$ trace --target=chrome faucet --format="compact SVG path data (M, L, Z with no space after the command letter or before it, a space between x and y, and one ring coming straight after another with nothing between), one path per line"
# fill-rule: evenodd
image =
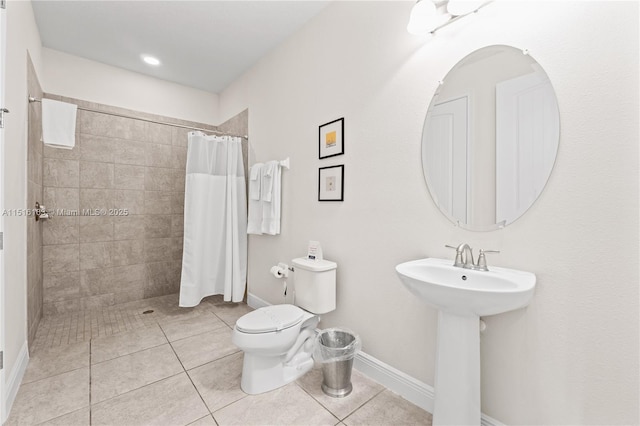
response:
M475 265L473 257L473 250L467 243L463 243L458 246L456 250L456 259L459 255L462 265L457 265L468 269L472 269Z
M454 267L460 267L470 269L485 271L489 270L487 266L485 253L499 253L499 251L491 250L486 250L480 249L477 263L474 262L473 253L473 249L466 243L462 243L456 247L448 245L444 247L455 249L456 251L456 256L454 262Z

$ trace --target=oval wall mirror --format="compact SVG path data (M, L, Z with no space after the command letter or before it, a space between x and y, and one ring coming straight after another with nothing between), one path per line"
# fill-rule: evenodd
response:
M558 149L560 129L558 106L554 90L544 70L526 51L503 45L484 47L470 54L457 63L440 84L430 104L424 124L422 139L422 161L425 180L435 203L448 218L465 229L480 231L493 230L506 226L524 214L540 195L551 173Z

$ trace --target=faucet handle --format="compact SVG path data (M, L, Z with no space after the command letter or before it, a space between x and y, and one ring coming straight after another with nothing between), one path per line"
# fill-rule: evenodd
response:
M485 253L500 253L500 251L494 250L486 250L480 249L476 267L476 269L484 271L488 271L489 270L487 266Z
M445 245L446 248L448 248L456 250L456 256L454 262L454 266L458 267L462 267L464 265L463 258L463 252L458 249L458 247L449 245Z

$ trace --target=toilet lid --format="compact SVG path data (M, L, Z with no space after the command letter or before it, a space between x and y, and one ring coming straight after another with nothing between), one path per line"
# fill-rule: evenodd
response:
M243 316L237 320L236 325L237 330L246 333L268 333L285 329L297 324L303 319L304 311L298 307L293 305L283 304L264 307L258 309Z

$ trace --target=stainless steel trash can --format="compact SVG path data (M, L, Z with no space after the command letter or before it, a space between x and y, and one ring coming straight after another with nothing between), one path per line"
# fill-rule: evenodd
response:
M345 397L351 393L353 387L351 381L351 377L353 362L356 353L360 346L359 338L352 332L342 329L327 329L320 332L317 339L317 344L315 354L315 359L322 363L323 378L322 387L323 392L329 396L337 398Z

